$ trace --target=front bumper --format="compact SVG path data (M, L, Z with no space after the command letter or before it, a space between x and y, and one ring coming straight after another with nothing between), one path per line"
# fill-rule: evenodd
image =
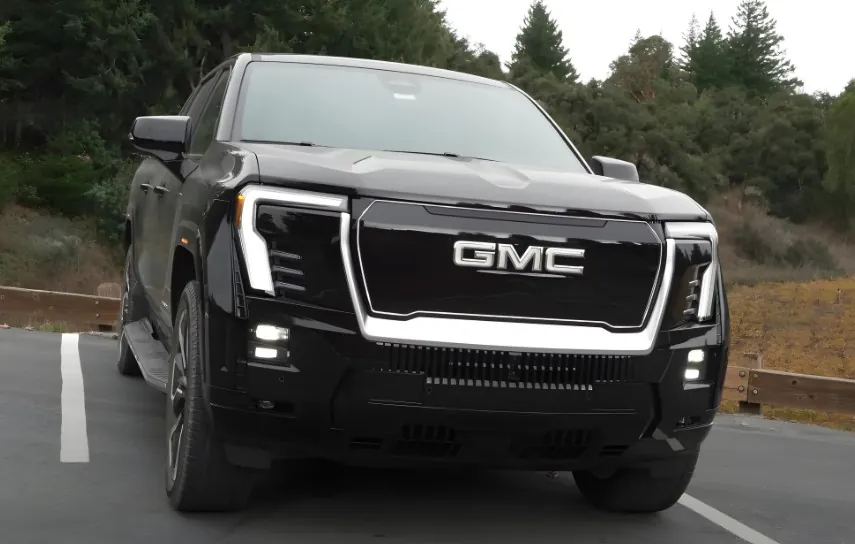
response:
M563 367L522 363L509 372L506 359L481 359L443 374L440 356L400 356L415 351L365 340L352 313L319 310L265 298L246 297L247 321L212 311L209 315L208 353L216 355L209 371L220 375L205 388L215 427L234 462L255 466L279 457L324 457L358 465L469 464L493 468L566 469L602 467L640 463L696 452L709 431L718 405L727 356L715 324L659 334L654 352L614 362L603 356L596 365L583 357L564 361ZM289 328L288 364L273 364L252 358L250 328L261 322ZM702 379L687 384L684 379L687 352L702 348L706 354Z

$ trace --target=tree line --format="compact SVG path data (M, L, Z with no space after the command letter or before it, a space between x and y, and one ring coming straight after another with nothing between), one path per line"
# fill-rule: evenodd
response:
M612 62L606 79L581 81L556 21L541 0L534 0L521 26L511 60L503 66L496 54L464 38L450 26L437 0L181 0L33 0L2 5L0 14L0 76L0 206L12 201L68 215L96 216L106 237L115 236L123 215L132 163L126 144L127 129L136 115L175 113L203 74L226 58L239 51L293 52L372 58L448 68L513 82L537 98L587 155L602 154L633 161L645 181L686 191L703 202L719 193L733 190L754 195L774 214L798 222L818 219L843 230L851 227L849 217L855 206L855 80L838 96L802 93L791 62L785 57L775 21L763 0L744 0L726 29L711 12L702 23L693 16L679 48L658 35L635 35L624 54Z

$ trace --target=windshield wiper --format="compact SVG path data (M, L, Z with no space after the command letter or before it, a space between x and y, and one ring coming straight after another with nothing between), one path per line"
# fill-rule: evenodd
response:
M402 150L388 149L382 151L386 152L429 155L434 156L442 156L450 158L488 161L491 162L498 162L497 160L473 156L468 156L450 152L432 152L422 151ZM319 147L328 148L331 146L322 145L307 141L285 141L271 140L245 139L240 142L267 144L295 146L308 147Z
M480 160L494 162L498 162L497 160L479 157L462 155L456 153L448 152L440 152L442 153L434 152L419 151L403 150L396 150L392 149L390 150L383 150L386 152L403 153L414 154L419 154L435 156L442 156L451 158Z
M323 145L307 141L290 141L268 140L245 139L240 142L253 143L268 144L287 145L291 146L314 147L330 147Z

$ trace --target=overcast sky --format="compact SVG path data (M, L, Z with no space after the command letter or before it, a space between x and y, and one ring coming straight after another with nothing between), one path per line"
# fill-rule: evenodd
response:
M607 75L609 63L626 51L635 32L640 28L642 35L661 34L679 49L693 12L704 23L712 10L726 33L740 0L594 0L546 0L545 3L563 32L565 45L577 70L585 82L592 77L601 79ZM766 0L770 15L778 21L777 30L784 38L783 46L796 69L796 75L805 82L805 92L823 91L838 94L850 79L855 78L855 58L852 54L853 20L855 16L855 3L848 0ZM517 33L530 4L530 0L441 0L449 21L459 32L476 43L480 42L500 56L503 62L509 60Z

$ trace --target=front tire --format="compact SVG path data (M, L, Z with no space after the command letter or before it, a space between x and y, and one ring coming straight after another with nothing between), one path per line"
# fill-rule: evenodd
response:
M666 510L675 504L686 490L693 476L699 454L695 454L675 459L666 474L654 474L649 469L635 468L620 469L606 478L601 478L588 471L577 471L573 473L577 487L586 499L597 508L607 511L625 513L654 513Z
M166 492L172 507L180 511L228 511L243 508L249 501L252 491L254 472L231 464L226 457L222 444L214 437L212 425L202 394L201 370L203 365L202 348L203 313L201 307L199 283L193 280L184 287L175 317L166 403L166 433L167 453Z

